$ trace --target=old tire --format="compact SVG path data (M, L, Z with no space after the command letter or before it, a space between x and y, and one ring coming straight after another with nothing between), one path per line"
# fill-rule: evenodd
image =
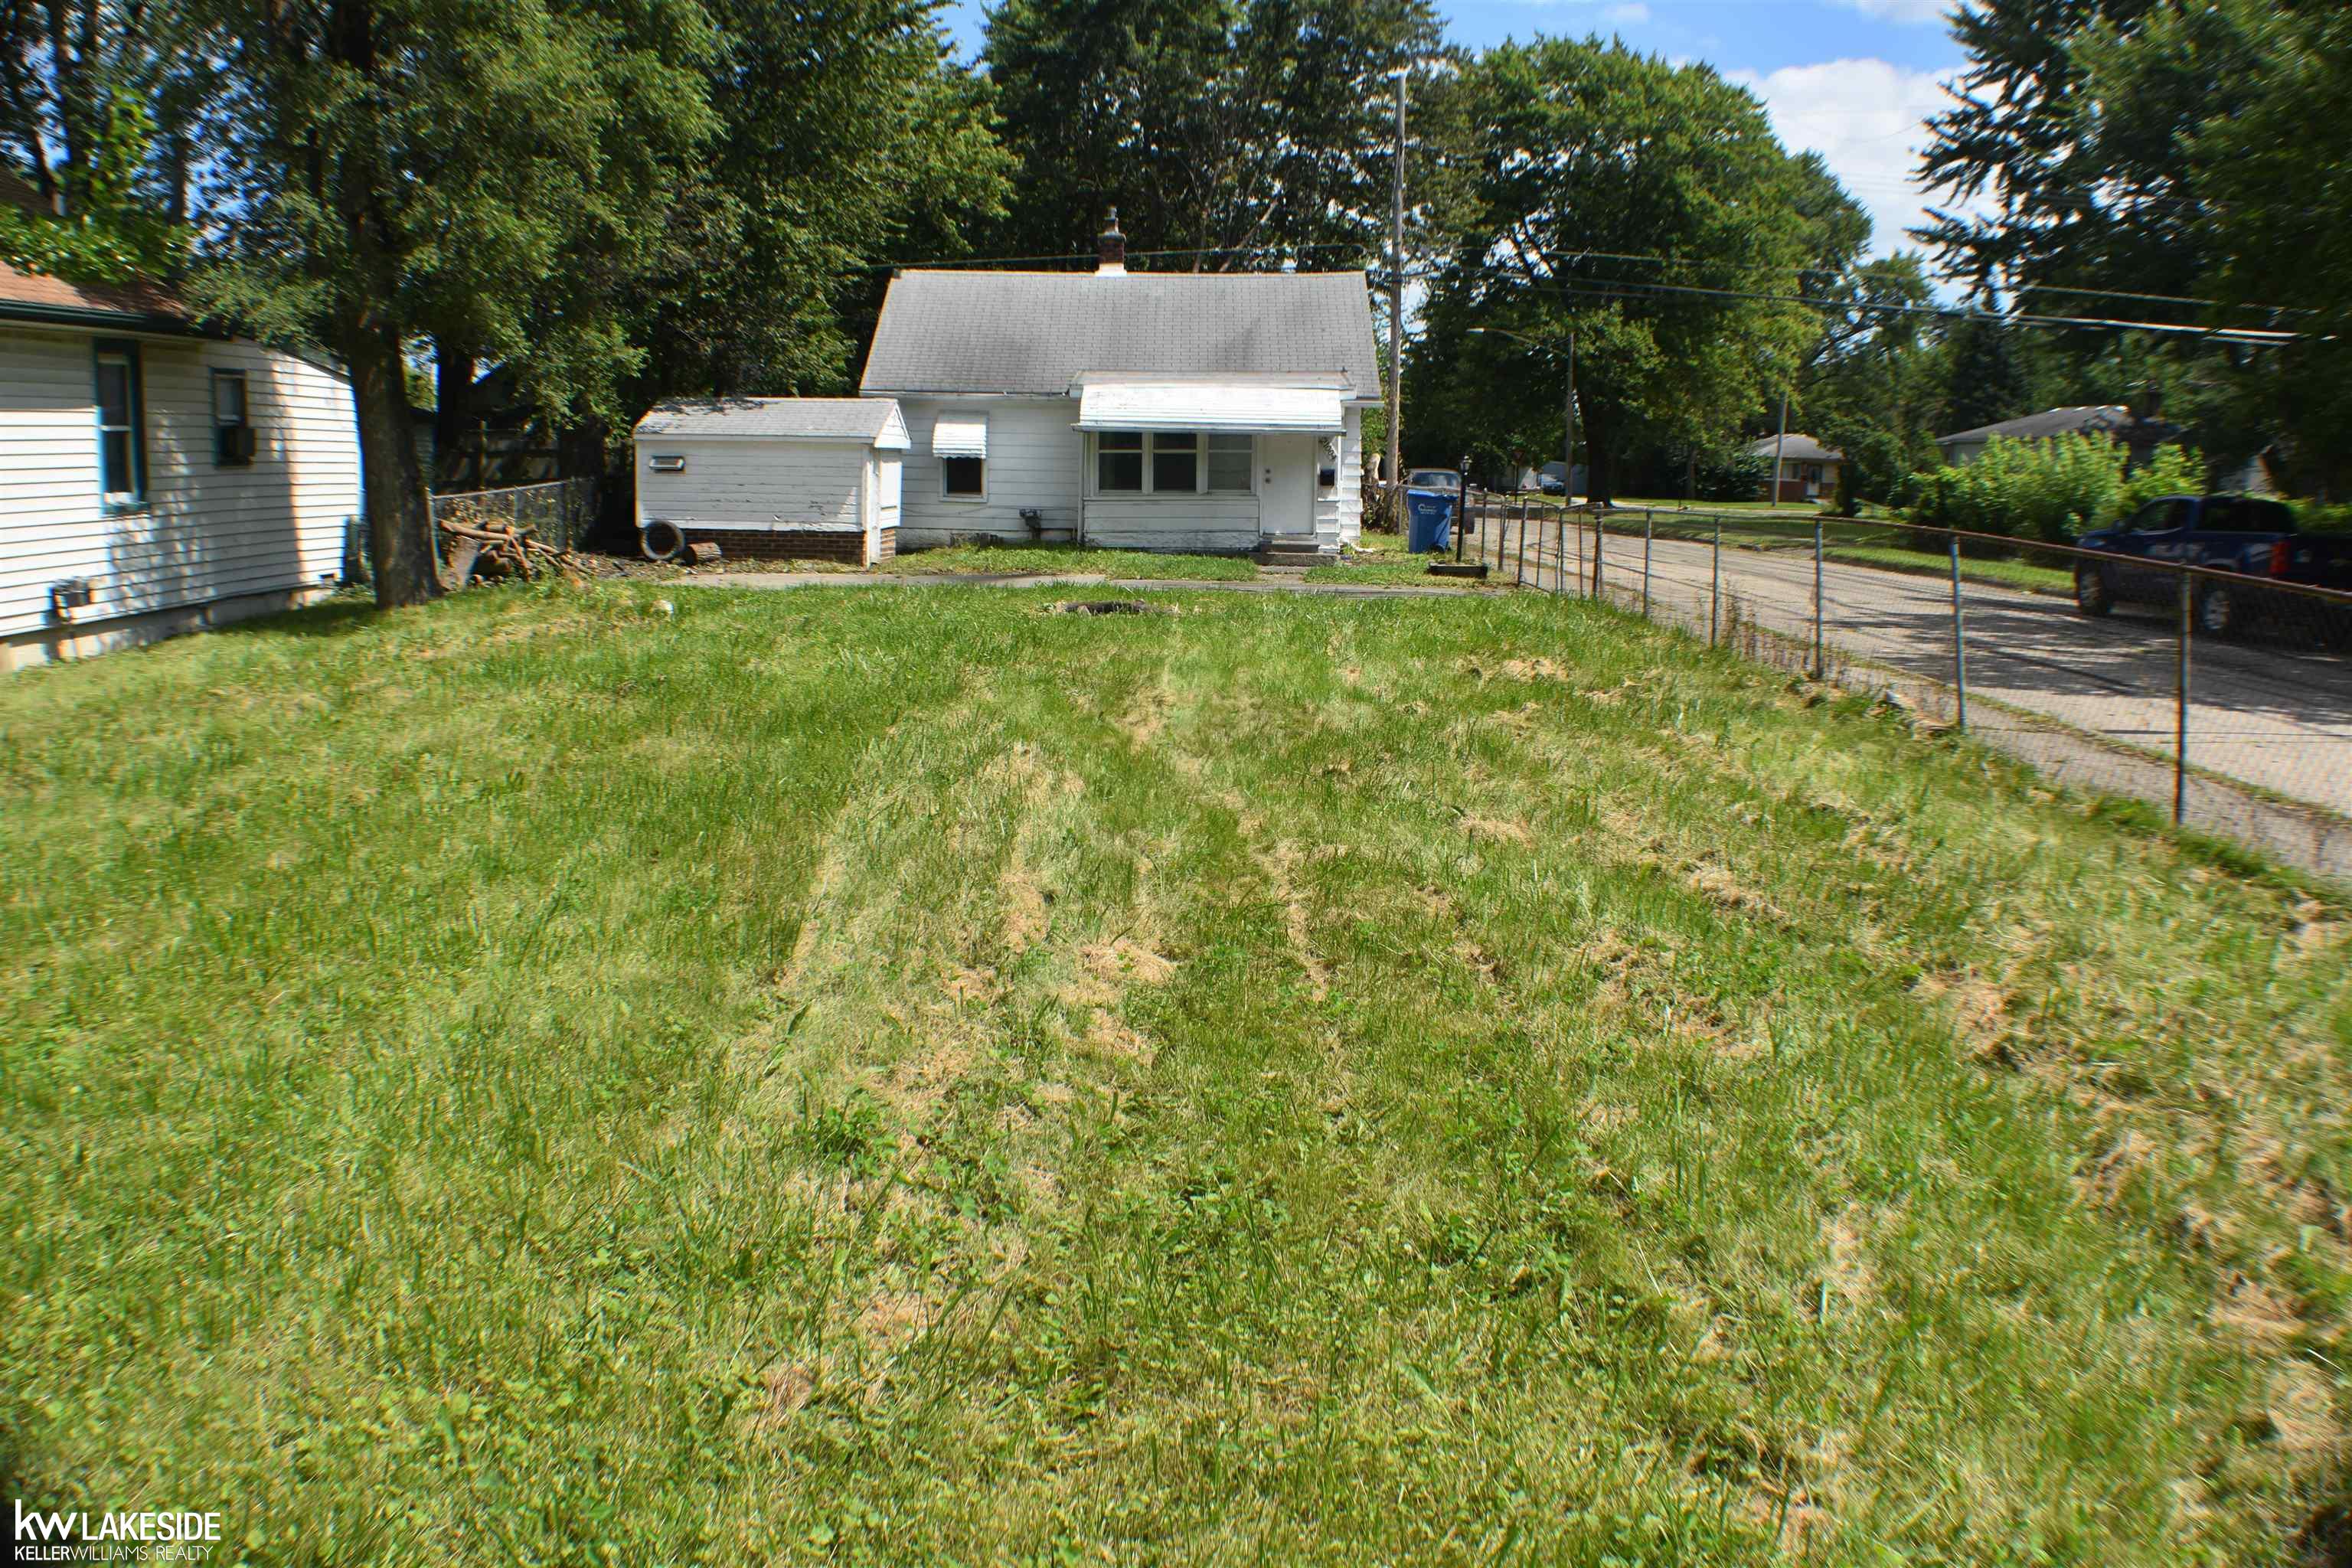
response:
M646 560L658 563L673 560L684 550L687 542L681 530L674 523L657 520L645 524L640 531L641 552Z
M2074 598L2079 612L2086 616L2100 617L2108 615L2114 606L2113 595L2104 571L2095 566L2077 566L2074 575Z

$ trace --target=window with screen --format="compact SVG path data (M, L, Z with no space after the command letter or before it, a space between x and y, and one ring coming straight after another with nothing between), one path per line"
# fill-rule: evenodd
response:
M250 467L255 448L248 417L247 377L243 371L215 370L210 374L215 466L222 467Z
M100 486L104 505L116 509L134 508L143 501L144 462L141 430L141 392L137 348L128 344L100 344L96 353L95 380Z
M1160 432L1151 436L1151 489L1157 492L1196 492L1199 488L1201 437L1194 433Z
M1097 489L1105 492L1140 492L1144 486L1144 437L1140 432L1102 432L1097 438Z
M985 496L985 458L966 456L952 456L940 458L943 495L951 498L975 499Z
M1207 437L1206 468L1208 490L1214 492L1245 492L1253 489L1254 438L1247 435L1213 435Z

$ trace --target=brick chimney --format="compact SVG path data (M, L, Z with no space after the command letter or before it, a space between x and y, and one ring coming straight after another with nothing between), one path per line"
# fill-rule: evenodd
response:
M1110 208L1108 225L1098 237L1098 257L1097 276L1124 276L1128 270L1125 266L1126 240L1118 226L1117 207Z

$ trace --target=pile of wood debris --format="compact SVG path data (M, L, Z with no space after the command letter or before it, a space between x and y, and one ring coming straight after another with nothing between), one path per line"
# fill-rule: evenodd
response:
M436 521L444 543L444 582L450 587L461 587L471 582L516 578L532 581L554 573L575 584L604 573L606 563L600 559L551 545L534 537L534 530L478 506L464 503L449 509Z

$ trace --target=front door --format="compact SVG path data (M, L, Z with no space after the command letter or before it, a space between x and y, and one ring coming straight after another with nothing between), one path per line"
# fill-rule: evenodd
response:
M1270 434L1259 437L1261 532L1265 535L1310 534L1315 531L1317 439L1311 434Z

